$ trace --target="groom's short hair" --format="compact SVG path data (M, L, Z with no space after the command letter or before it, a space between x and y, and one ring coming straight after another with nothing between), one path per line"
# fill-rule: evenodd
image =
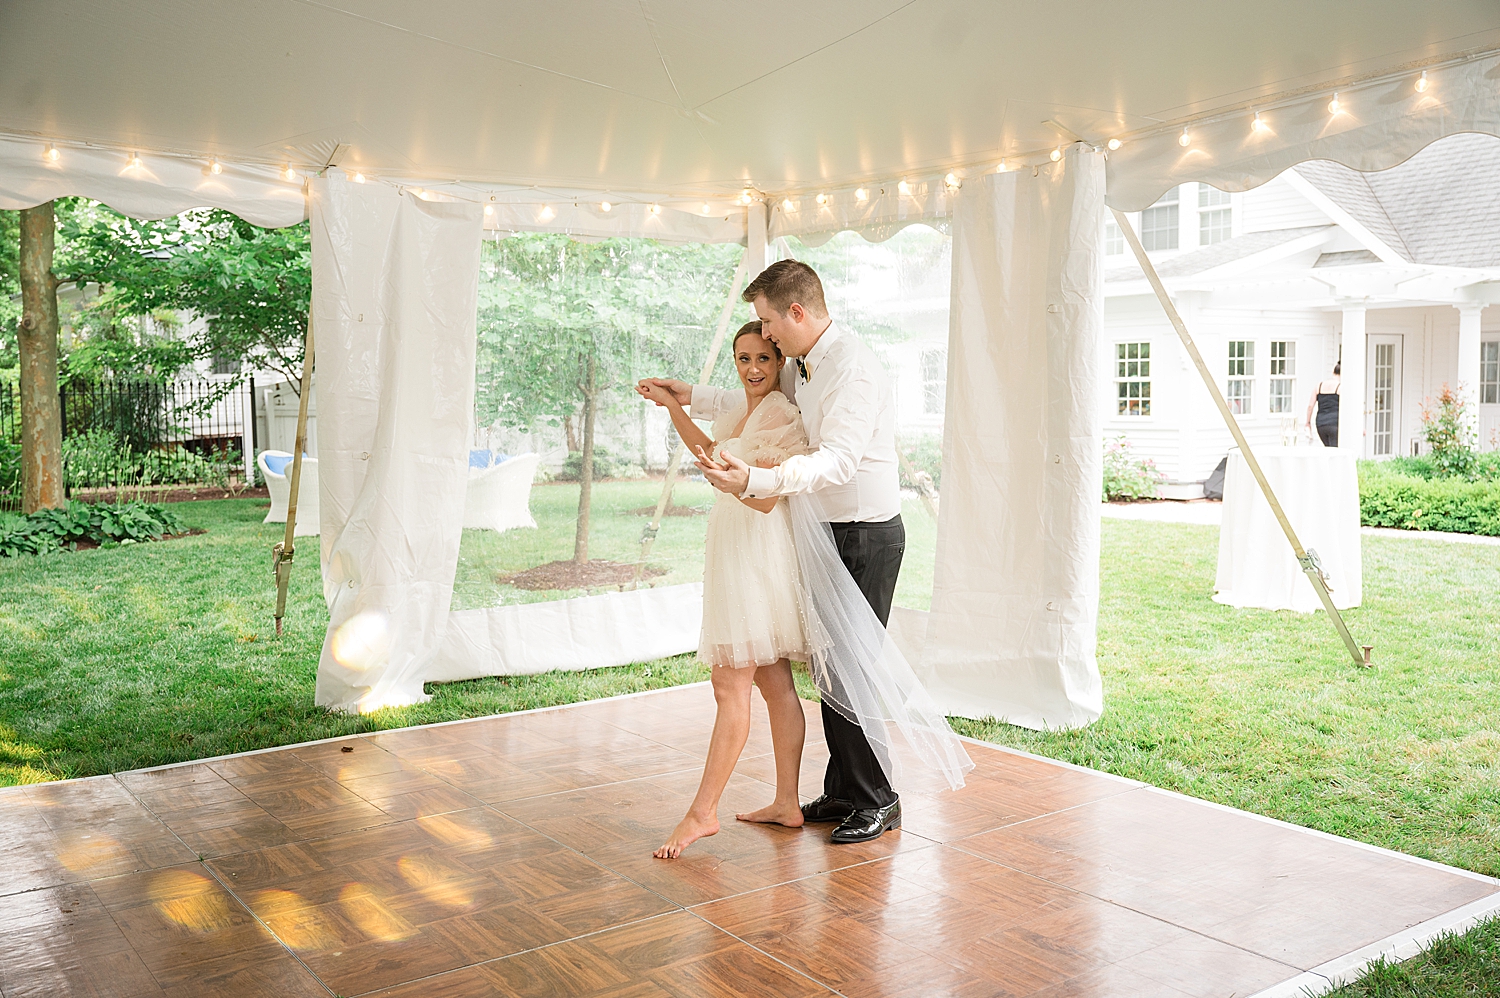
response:
M769 306L780 315L787 315L793 303L800 304L806 312L815 317L821 318L827 316L827 311L822 283L815 271L808 265L799 261L788 259L775 262L768 267L746 287L742 295L743 300L752 304L759 297L764 296Z

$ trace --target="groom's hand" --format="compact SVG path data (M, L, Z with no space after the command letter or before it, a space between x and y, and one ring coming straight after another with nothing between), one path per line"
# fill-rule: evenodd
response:
M721 464L711 461L700 448L698 452L699 457L697 464L704 474L705 478L714 488L734 496L741 496L748 487L749 477L749 466L727 451L720 451Z
M650 400L653 388L663 389L670 393L682 407L689 407L692 402L692 390L693 386L685 382L671 379L649 378L638 381L637 392ZM657 405L665 404L658 400Z

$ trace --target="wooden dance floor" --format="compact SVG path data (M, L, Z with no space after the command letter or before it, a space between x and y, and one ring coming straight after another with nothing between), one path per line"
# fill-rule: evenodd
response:
M1500 883L1026 755L971 745L977 769L961 793L904 800L905 827L870 844L833 847L824 825L798 830L736 824L731 814L768 802L773 772L763 708L721 810L725 828L672 863L649 856L680 817L695 787L713 718L712 692L703 685L543 711L342 739L188 765L0 791L0 992L7 998L38 995L305 996L696 998L707 996L1167 996L1289 995L1319 987L1383 950L1405 954L1435 931L1500 907ZM812 704L803 792L818 792L824 755Z

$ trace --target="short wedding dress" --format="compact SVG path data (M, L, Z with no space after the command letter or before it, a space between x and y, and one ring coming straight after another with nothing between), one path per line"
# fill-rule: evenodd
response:
M700 659L711 667L757 667L771 665L783 658L807 661L806 619L803 590L787 501L782 498L770 513L758 512L727 493L718 493L707 526ZM721 415L713 424L714 455L725 450L751 466L772 467L809 449L799 411L780 391L769 393L752 412L738 436L730 436L745 418L745 403Z

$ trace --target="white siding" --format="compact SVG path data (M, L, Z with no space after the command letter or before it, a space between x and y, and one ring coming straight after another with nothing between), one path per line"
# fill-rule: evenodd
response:
M1255 189L1246 192L1242 198L1238 231L1247 232L1265 231L1330 223L1329 219L1296 191L1283 178L1279 177Z

